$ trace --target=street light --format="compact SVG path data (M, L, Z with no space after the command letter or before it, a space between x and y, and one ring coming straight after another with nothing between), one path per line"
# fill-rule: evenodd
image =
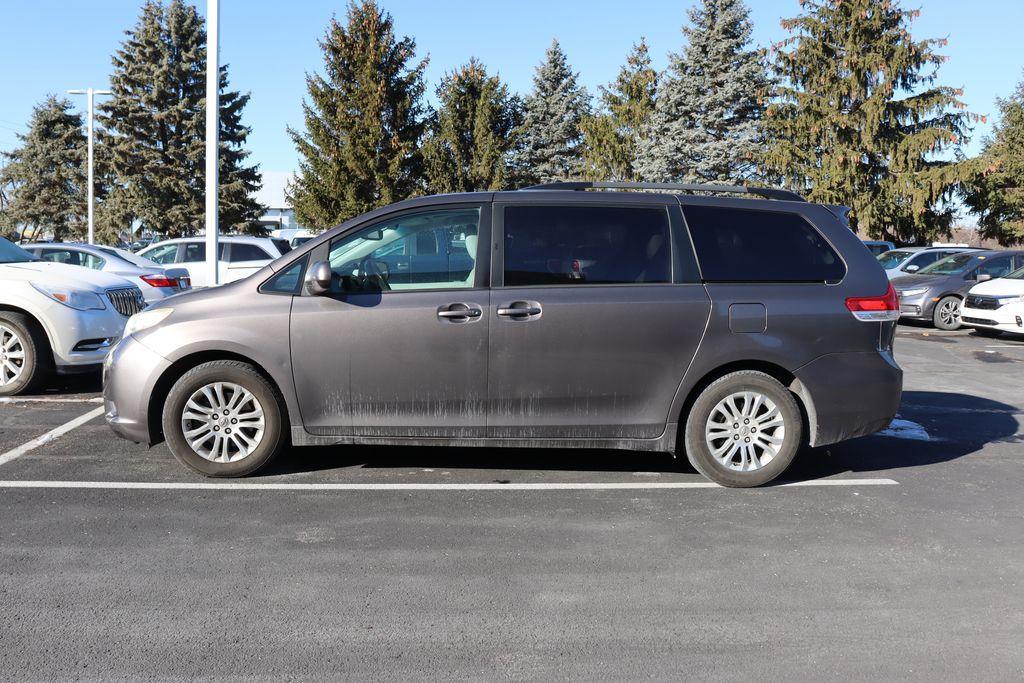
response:
M87 115L87 154L88 160L87 164L88 228L88 244L94 244L94 95L110 95L112 91L89 88L84 90L80 89L67 90L67 94L78 95L87 95L88 106Z
M219 131L219 0L207 0L207 59L206 82L206 145L205 168L206 181L205 218L206 256L208 272L208 282L212 285L219 285L218 260L218 199L219 177L218 159Z

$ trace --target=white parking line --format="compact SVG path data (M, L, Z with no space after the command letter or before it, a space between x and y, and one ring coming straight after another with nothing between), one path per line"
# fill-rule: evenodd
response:
M92 410L85 414L47 432L41 436L14 449L0 455L0 466L8 463L36 448L52 441L103 414L105 408L101 406Z
M0 404L37 403L103 403L103 397L88 398L76 397L45 397L4 397L0 398Z
M0 481L0 488L91 489L196 490L263 490L286 491L469 491L596 490L704 489L709 488L723 488L712 482L657 482L529 483L467 483L463 484L447 483L383 483L371 484L316 483L196 482L116 482L94 481L10 481ZM900 484L895 480L883 478L871 479L826 479L780 483L778 487L886 486Z

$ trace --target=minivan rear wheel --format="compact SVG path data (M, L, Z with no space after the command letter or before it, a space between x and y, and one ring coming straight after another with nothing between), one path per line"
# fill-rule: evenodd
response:
M173 386L165 403L162 422L165 437L174 455L182 464L199 473L211 477L239 477L253 473L268 464L284 448L286 427L283 401L275 387L251 365L242 362L225 360L204 363L186 372Z
M749 487L762 485L775 479L787 469L798 451L802 437L802 419L799 407L792 393L772 376L757 371L737 371L721 377L704 389L693 404L686 422L684 446L689 462L704 476L724 486L733 487Z

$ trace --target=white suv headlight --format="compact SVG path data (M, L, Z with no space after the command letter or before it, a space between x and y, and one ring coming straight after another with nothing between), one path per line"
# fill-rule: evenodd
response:
M1011 304L1024 302L1024 296L1012 296L1008 297L997 297L996 300L999 307Z
M76 289L65 286L30 282L33 288L49 298L66 306L79 310L102 310L106 308L100 296L92 291Z
M162 322L173 310L173 308L167 307L144 311L130 317L127 322L123 333L123 337L127 337L133 334L150 328Z
M917 296L923 294L927 291L927 288L915 288L911 289L908 289L901 292L898 294L902 297L910 297Z

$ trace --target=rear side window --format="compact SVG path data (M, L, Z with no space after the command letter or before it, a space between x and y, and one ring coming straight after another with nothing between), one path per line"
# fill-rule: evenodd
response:
M241 243L232 243L229 253L229 262L238 262L266 260L272 257L263 250L263 249L253 244Z
M841 280L845 273L845 267L838 255L811 224L798 214L707 206L685 206L684 214L689 227L705 281L718 282L820 282Z
M670 236L668 214L664 208L636 208L591 206L509 206L504 212L504 286L634 284L647 283L670 283L672 278Z

